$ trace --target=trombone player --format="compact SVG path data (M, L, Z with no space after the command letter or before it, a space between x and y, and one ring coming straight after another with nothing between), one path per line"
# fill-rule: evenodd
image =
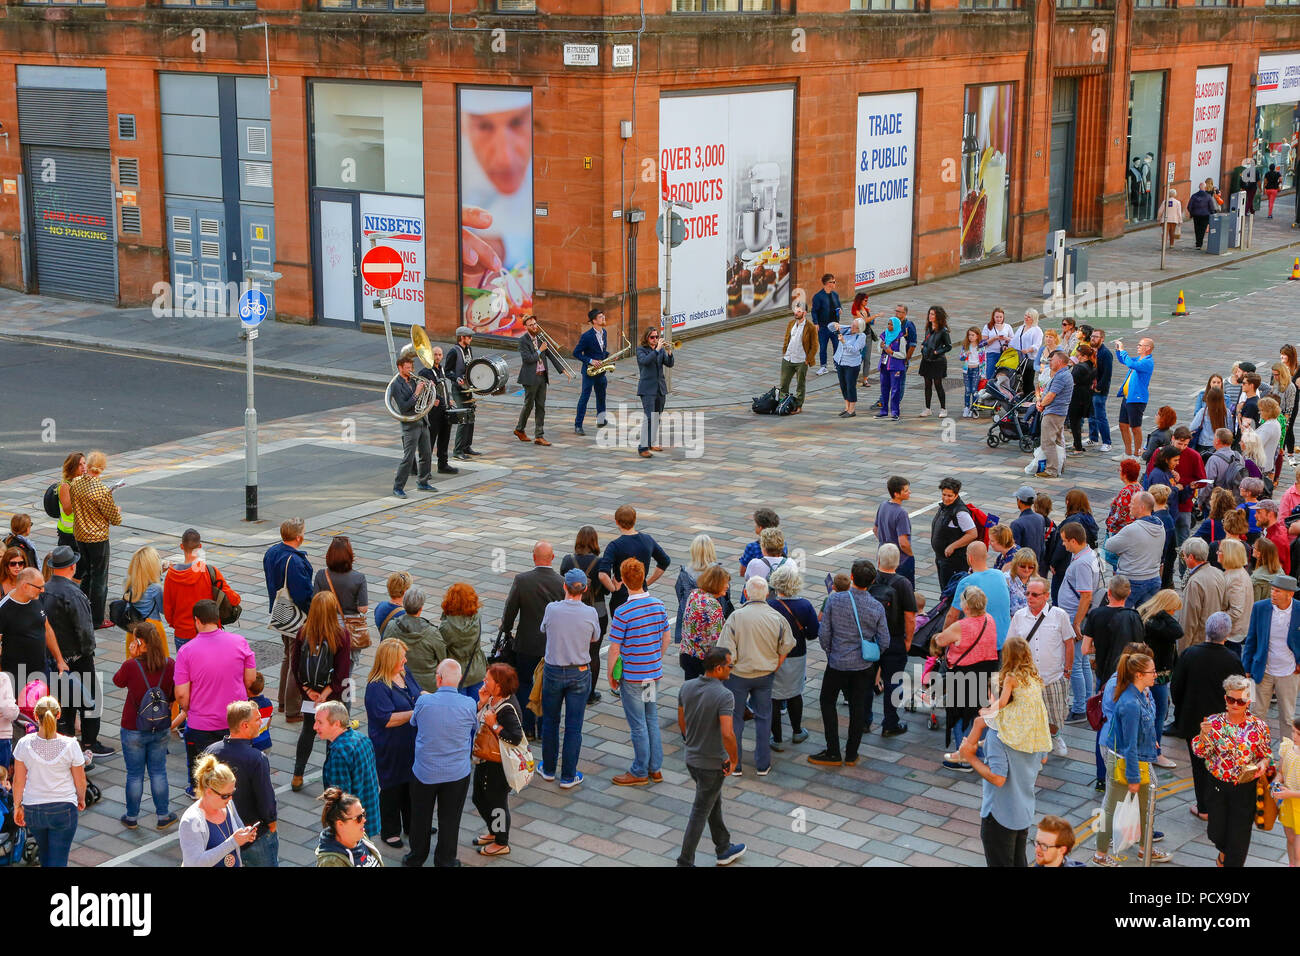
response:
M597 409L597 428L606 427L606 406L607 372L591 375L591 368L600 366L609 356L606 335L606 316L602 310L593 307L588 313L589 329L581 335L572 354L574 358L581 362L583 371L580 397L577 406L574 431L578 435L585 435L583 424L591 392L595 390Z
M403 457L394 479L393 496L400 498L407 498L404 487L412 471L416 469L418 454L417 489L424 491L435 491L431 481L431 442L427 418L423 416L414 421L402 423L402 437ZM410 415L415 409L417 400L430 385L425 379L412 375L416 350L411 346L405 346L399 354L397 361L398 375L390 386L393 404L402 415Z
M420 369L418 376L428 382L427 387L434 389L435 398L426 418L429 431L429 442L436 454L439 474L457 474L459 470L448 463L448 451L451 429L451 425L447 415L448 408L449 380L443 367L443 349L439 346L433 346L431 352L432 366Z
M640 374L637 391L642 403L644 417L641 432L641 440L638 454L644 458L652 458L652 451L664 451L658 443L660 436L660 417L664 407L667 394L667 384L664 368L674 366L673 345L658 326L650 326L642 334L641 345L635 350Z
M524 387L524 402L513 433L521 441L529 441L525 430L529 415L535 411L534 443L543 446L552 445L544 436L545 401L549 377L546 365L548 361L559 371L571 376L561 357L555 354L550 337L541 329L535 315L527 315L524 320L525 331L519 340L521 367L516 381Z

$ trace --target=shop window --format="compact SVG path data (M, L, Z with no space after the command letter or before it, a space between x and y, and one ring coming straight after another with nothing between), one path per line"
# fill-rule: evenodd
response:
M672 12L701 13L762 12L779 12L780 8L778 0L673 0Z
M350 84L321 82L312 85L314 183L316 187L413 195L424 195L421 91L419 85Z
M1126 170L1126 221L1132 223L1152 221L1163 198L1165 178L1161 163L1160 145L1163 110L1164 72L1132 73L1130 80L1127 165Z
M960 0L959 5L961 9L1011 9L1019 6L1018 0Z
M532 13L537 11L536 0L496 0L496 9L499 12L518 13Z
M425 8L424 0L320 0L320 9L325 10L351 11L423 12Z
M851 10L916 10L919 5L919 0L851 0Z
M1300 126L1300 105L1295 102L1260 105L1256 110L1254 134L1254 153L1261 180L1272 164L1283 173L1282 188L1288 189L1294 186L1295 152ZM1229 179L1229 170L1225 169L1222 175L1225 181Z

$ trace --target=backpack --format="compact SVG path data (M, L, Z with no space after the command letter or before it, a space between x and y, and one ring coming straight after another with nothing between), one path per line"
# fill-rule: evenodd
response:
M868 590L868 594L879 602L884 608L887 625L891 638L891 649L896 640L905 640L901 619L895 622L895 601L896 593L890 584L877 579Z
M223 588L218 585L215 573L211 565L205 565L212 589L212 598L218 606L219 622L222 627L233 623L238 620L242 612L242 606L231 604Z
M146 690L139 703L136 716L137 730L141 732L152 733L168 729L171 723L171 707L159 685L150 684L147 673L137 657L135 661L146 684Z
M801 403L792 391L784 397L777 405L774 413L779 416L787 416L792 414L801 407Z
M55 482L46 489L43 499L43 507L46 514L56 520L61 518L61 507L59 497L59 488L60 482Z
M334 653L330 648L328 641L321 641L313 653L308 642L304 640L300 651L299 670L298 677L303 687L320 693L331 685L334 672Z
M1245 474L1245 465L1244 460L1235 460L1230 457L1220 457L1228 467L1214 480L1212 488L1224 488L1230 491L1234 496L1235 500L1239 503L1243 500L1240 491L1240 483Z
M778 389L774 387L761 395L753 397L751 403L752 409L755 414L772 414L776 412L778 401Z
M988 528L992 525L998 523L998 518L990 515L973 505L967 503L966 506L974 521L978 534L978 540L987 546L989 545L989 537Z

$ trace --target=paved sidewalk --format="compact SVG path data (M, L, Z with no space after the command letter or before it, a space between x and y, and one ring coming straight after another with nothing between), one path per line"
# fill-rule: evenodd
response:
M244 369L245 349L233 318L157 318L148 308L116 309L0 290L0 339L75 345ZM779 343L786 318L774 319L689 339L678 355L670 404L680 409L748 402L750 397L777 383ZM1088 246L1090 282L1167 284L1179 282L1206 271L1300 243L1300 230L1292 230L1294 197L1281 197L1274 221L1258 215L1251 248L1215 258L1193 249L1190 222L1162 272L1159 268L1159 230L1146 227L1105 242L1081 237L1070 244ZM384 336L335 327L274 323L263 327L256 345L255 363L260 370L327 380L382 386L391 378ZM894 302L906 302L919 328L931 303L943 304L955 330L986 322L993 305L1003 304L1013 322L1029 304L1043 310L1041 258L977 269L920 285L879 293L872 310L889 317ZM634 356L621 361L609 384L609 404L624 402L638 409ZM548 408L574 408L580 382L552 373ZM517 351L475 346L477 355L503 355L511 365L510 390L491 401L518 405L523 399L514 382L518 364ZM838 390L835 374L808 377L808 391ZM398 348L406 339L405 329L394 327ZM647 302L644 322L654 318L653 303ZM804 282L810 296L816 290L814 278Z

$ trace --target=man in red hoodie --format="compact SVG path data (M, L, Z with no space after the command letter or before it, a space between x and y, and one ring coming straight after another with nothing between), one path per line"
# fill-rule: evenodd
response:
M214 600L219 587L231 604L238 607L241 598L228 584L219 570L205 562L202 550L203 546L199 532L191 528L184 532L181 539L182 562L170 568L164 578L163 599L164 615L173 632L177 649L196 635L193 614L194 603L201 600Z

